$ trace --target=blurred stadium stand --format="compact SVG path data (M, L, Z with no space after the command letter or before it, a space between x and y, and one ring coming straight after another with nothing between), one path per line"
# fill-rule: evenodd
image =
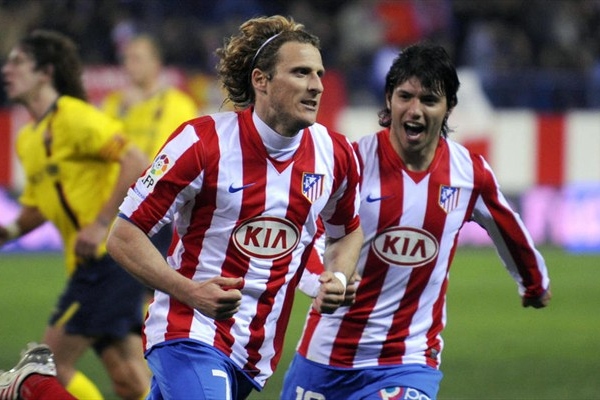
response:
M182 0L0 0L0 24L3 28L0 43L1 59L23 33L34 28L51 28L67 33L79 43L82 57L87 65L117 64L121 45L133 34L140 31L150 32L158 36L164 46L167 63L181 68L190 74L199 73L211 75L214 70L214 50L222 44L223 38L234 33L240 22L250 17L277 13L292 16L321 38L326 68L343 72L349 105L379 103L382 77L390 58L381 56L391 48L395 51L415 41L430 40L445 45L459 67L472 68L480 74L484 90L493 106L507 108L528 108L545 111L559 111L575 108L600 107L600 12L600 2L596 0L359 0L230 0L208 1Z

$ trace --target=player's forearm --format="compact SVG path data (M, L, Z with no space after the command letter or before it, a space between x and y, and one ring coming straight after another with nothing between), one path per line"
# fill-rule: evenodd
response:
M129 221L121 218L117 218L108 237L107 244L107 250L117 263L146 286L171 294L181 301L189 288L186 287L191 281L170 268L160 253L143 231Z
M120 163L120 172L112 194L102 208L96 219L97 222L105 226L109 225L118 213L118 209L127 193L128 189L143 172L148 165L148 161L145 155L138 149L132 146L124 155Z
M3 233L0 237L0 244L2 244L6 241L14 240L32 231L44 223L46 219L36 207L26 206L22 208L20 213L15 220L3 227Z
M329 240L325 249L324 256L324 266L327 271L336 272L342 272L345 276L347 280L350 280L355 270L363 240L363 233L360 227L359 228L347 235L337 240Z
M502 261L504 266L519 286L520 295L529 298L538 298L548 289L550 281L544 258L537 248L519 215L507 206L503 196L499 193L500 202L490 198L485 202L478 202L474 214L475 221L485 228L492 240Z

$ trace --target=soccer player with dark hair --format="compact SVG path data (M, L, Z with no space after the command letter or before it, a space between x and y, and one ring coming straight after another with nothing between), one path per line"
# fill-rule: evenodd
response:
M169 84L165 81L162 51L157 39L148 34L142 33L133 37L124 45L121 57L122 65L128 79L127 85L108 94L102 103L102 109L109 115L123 122L124 134L152 160L172 131L176 129L181 122L189 120L197 116L197 108L195 102L189 95L178 88ZM172 239L172 225L164 226L152 239L163 255L166 256Z
M309 311L297 352L285 377L282 399L436 399L442 375L439 369L443 344L441 333L446 323L446 295L450 266L456 250L460 228L469 221L475 221L488 231L507 270L517 283L523 306L545 307L550 300L549 281L546 265L518 215L512 210L502 193L491 169L483 158L448 138L448 117L458 101L459 80L455 68L442 46L419 44L404 49L395 60L387 75L385 86L385 107L379 114L382 131L360 138L355 145L362 169L360 217L365 239L357 266L360 279L349 293L355 292L354 303L339 308L331 314L324 314L315 309ZM308 293L313 295L317 292L309 286L314 277L307 273L301 286ZM317 256L306 270L318 274L322 269Z
M9 98L27 109L32 119L18 134L16 148L25 176L25 185L20 200L22 207L18 217L10 224L0 227L0 245L24 235L49 221L59 230L63 242L68 281L43 336L43 341L53 351L59 380L74 396L82 398L101 398L100 392L88 378L76 369L76 363L91 346L104 364L118 395L126 399L139 399L149 388L149 372L142 354L140 334L143 286L116 264L106 251L106 237L127 189L147 164L147 158L123 136L121 123L107 116L85 101L86 96L82 81L82 67L75 44L67 37L55 31L37 30L24 37L13 47L2 69L4 84Z

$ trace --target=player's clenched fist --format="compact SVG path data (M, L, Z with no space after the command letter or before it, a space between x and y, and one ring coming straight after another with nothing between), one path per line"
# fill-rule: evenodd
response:
M541 296L532 298L524 296L522 299L522 303L523 307L543 308L547 306L552 296L550 289L547 289Z
M326 271L320 275L319 280L321 284L317 295L313 301L313 307L318 311L322 313L328 314L332 313L344 303L345 299L346 287L344 282L340 281L331 271Z
M342 306L351 306L355 301L356 297L356 293L357 287L361 277L356 271L347 283L343 301Z
M186 300L187 304L199 311L206 316L218 320L231 318L238 311L241 304L242 295L240 290L243 286L243 278L229 278L218 276L202 282L197 282Z

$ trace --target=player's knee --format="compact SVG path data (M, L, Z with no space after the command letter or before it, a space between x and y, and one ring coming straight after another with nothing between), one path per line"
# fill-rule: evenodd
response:
M62 385L66 387L68 385L74 380L78 371L71 365L60 364L56 364L57 378Z
M138 400L143 399L147 395L149 390L149 383L140 379L119 379L117 380L113 381L113 389L119 398L126 400Z
M113 387L114 392L122 399L127 400L138 400L143 399L148 392L150 385L150 374L146 367L134 363L134 365L129 364L123 365L116 371L113 369L110 375L112 379Z

